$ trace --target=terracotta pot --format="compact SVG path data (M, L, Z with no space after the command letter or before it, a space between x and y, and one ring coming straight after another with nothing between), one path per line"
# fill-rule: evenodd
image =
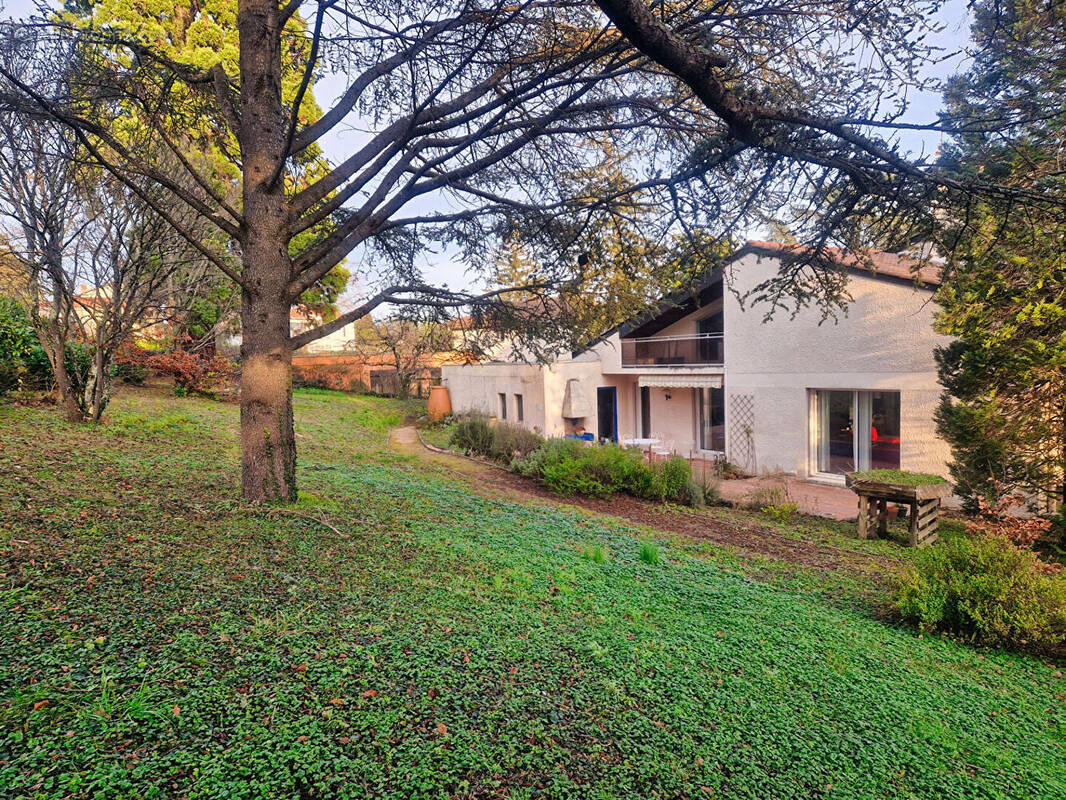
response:
M435 385L431 387L427 403L427 413L430 420L434 422L438 422L442 420L451 413L452 409L448 387L441 385Z

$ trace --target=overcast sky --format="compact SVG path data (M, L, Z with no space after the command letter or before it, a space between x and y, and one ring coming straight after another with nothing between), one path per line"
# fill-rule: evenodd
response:
M949 0L936 19L945 29L937 36L926 41L943 49L946 58L928 70L929 77L944 79L957 72L966 64L962 54L968 38L967 0ZM454 288L465 288L472 283L463 264L448 252L428 256L424 265L426 278L435 284L445 283ZM320 142L327 157L334 162L342 160L364 140L366 135L353 127L339 126ZM917 123L934 121L942 100L937 92L912 92L910 106L904 120ZM899 142L912 154L929 156L939 150L940 134L909 131L900 133ZM323 109L329 108L330 100L344 90L346 75L327 75L315 87L316 98ZM21 18L34 13L37 4L32 0L0 0L0 18ZM355 252L347 264L355 276L360 270L360 256ZM353 302L360 292L359 285L352 285L343 305ZM433 198L423 199L421 208L416 207L410 210L426 211L432 209ZM760 232L746 232L752 237Z

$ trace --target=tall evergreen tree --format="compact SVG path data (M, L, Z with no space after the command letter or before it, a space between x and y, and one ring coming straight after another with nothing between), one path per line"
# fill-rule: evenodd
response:
M1066 497L1063 474L1066 463L1066 227L1061 210L966 198L942 228L942 246L949 256L939 300L938 330L956 339L936 354L944 393L937 415L939 431L953 449L952 473L960 492L974 508L978 500L1021 490L1052 506ZM1034 195L1060 193L1066 185L1061 161L1066 153L1066 108L1061 101L1066 84L1066 7L1053 0L985 0L974 7L973 37L976 57L970 70L950 82L944 123L955 133L940 162L945 171L961 179L977 177L1017 187Z

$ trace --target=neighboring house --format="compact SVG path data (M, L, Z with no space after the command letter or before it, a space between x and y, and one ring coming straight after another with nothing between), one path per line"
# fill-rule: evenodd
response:
M784 471L801 477L839 481L845 471L867 468L897 468L946 474L947 447L935 434L934 411L940 395L933 352L946 339L934 333L932 294L940 273L931 261L920 265L907 255L872 253L873 271L851 259L848 315L822 323L819 309L805 308L794 317L782 311L766 322L764 307L743 307L737 298L776 273L788 245L749 241L725 265L733 292L724 288L719 270L686 298L679 298L613 330L584 351L559 358L552 364L500 363L444 367L442 376L456 411L480 411L556 437L586 430L605 440L645 440L645 446L694 458L724 458L749 472Z

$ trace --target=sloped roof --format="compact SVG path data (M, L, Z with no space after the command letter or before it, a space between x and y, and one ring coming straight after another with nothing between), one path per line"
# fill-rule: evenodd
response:
M732 254L717 268L708 273L696 286L664 297L645 312L607 331L573 354L584 352L618 332L624 338L665 316L680 318L695 310L705 301L708 288L721 277L723 267L749 254L780 258L792 255L800 257L810 252L807 246L768 241L750 240ZM823 252L847 268L875 277L919 283L929 288L941 285L941 265L931 258L921 259L906 255L877 250L868 250L858 255L840 248L823 248Z
M939 286L941 282L941 266L932 259L919 259L907 255L877 250L866 250L859 255L839 248L823 248L827 255L848 268L883 276L913 281L917 278L920 283L931 286ZM765 241L749 241L745 247L751 251L773 255L789 255L802 256L810 251L807 246Z

